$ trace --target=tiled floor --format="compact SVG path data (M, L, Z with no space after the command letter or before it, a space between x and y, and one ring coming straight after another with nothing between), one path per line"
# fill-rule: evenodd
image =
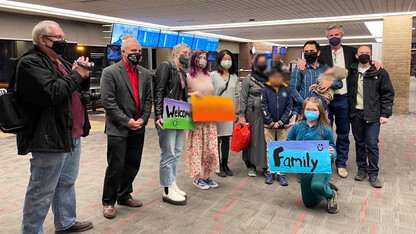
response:
M248 178L246 169L239 154L231 154L231 168L236 176L224 178L214 177L220 184L220 188L201 191L191 185L191 180L184 176L185 158L181 157L178 169L178 183L188 194L188 204L182 208L163 203L161 199L162 190L158 182L159 145L155 129L150 125L147 130L143 160L140 172L134 183L134 197L144 200L144 206L140 208L117 207L117 217L111 221L102 217L100 201L106 161L106 138L103 132L103 116L92 116L93 130L90 136L83 140L82 156L79 175L76 186L77 192L77 209L79 220L92 220L95 228L87 233L260 233L416 233L416 147L416 79L411 77L411 115L393 115L388 125L383 126L380 135L380 177L384 187L380 189L373 189L367 181L359 183L352 180L356 170L354 159L354 145L351 144L350 160L348 164L350 175L347 179L341 179L335 174L332 179L340 187L339 195L340 212L335 215L327 214L325 210L326 201L314 209L306 209L300 200L300 188L294 176L289 175L289 187L281 187L276 183L272 185L264 185L264 177ZM19 230L22 217L22 206L29 175L29 156L23 157L17 156L14 136L1 134L0 142L0 233L15 233ZM51 212L43 225L47 233L53 233L53 216ZM350 136L352 144L354 139Z

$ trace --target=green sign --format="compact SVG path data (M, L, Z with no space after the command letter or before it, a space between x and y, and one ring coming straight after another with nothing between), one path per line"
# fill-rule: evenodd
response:
M164 121L163 128L166 129L180 129L191 130L195 128L191 113L191 106L189 103L181 101L170 99L165 98L164 102L163 123Z

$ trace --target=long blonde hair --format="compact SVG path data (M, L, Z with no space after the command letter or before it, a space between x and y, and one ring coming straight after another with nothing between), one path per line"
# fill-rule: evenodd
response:
M317 104L319 111L318 124L322 127L324 126L331 127L330 122L327 116L327 114L325 110L321 100L319 98L315 97L309 97L307 98L306 98L303 104L302 109L297 120L297 122L302 122L300 121L306 120L305 113L304 115L306 105L309 103L313 103Z

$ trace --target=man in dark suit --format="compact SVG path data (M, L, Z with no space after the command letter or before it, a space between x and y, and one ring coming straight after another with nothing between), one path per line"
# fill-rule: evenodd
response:
M104 69L101 80L101 93L102 103L106 113L106 121L105 132L107 135L107 156L108 166L106 170L102 200L104 217L109 218L115 217L115 203L132 207L138 207L142 206L142 202L136 199L132 198L131 193L133 190L132 184L139 170L140 166L145 134L145 127L148 121L151 111L152 100L151 98L150 75L148 70L138 65L141 59L141 55L142 47L136 39L128 39L122 43L121 48L123 59L119 62Z
M350 129L349 114L349 104L347 90L347 83L346 78L342 80L343 84L342 88L335 90L334 98L329 105L329 118L332 124L335 120L337 138L336 142L337 158L335 164L337 168L337 172L340 177L345 178L349 175L346 169L346 163L348 159L349 147L350 142L348 137ZM318 62L329 67L337 66L344 67L349 70L352 64L358 61L356 57L357 49L353 47L342 45L341 42L344 34L342 25L331 25L326 30L326 35L329 41L329 45L323 46L321 48L321 52ZM328 82L320 85L327 89L330 88L332 84ZM378 70L382 65L375 61L372 62ZM300 61L297 66L303 71L304 63Z

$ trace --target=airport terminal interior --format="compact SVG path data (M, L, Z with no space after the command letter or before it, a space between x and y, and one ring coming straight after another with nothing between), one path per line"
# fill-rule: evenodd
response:
M11 76L10 59L19 57L33 46L32 29L39 21L50 20L57 22L64 32L68 44L62 57L71 62L82 56L88 57L95 65L90 72L90 102L87 107L91 130L89 136L82 138L82 147L78 178L75 183L77 220L90 220L94 227L85 233L257 233L282 233L303 234L344 233L349 234L416 233L416 115L416 0L224 0L220 1L170 0L72 0L22 0L16 1L0 0L0 88L7 89ZM288 186L281 186L277 181L267 185L261 168L257 168L257 177L247 176L248 170L241 153L230 152L228 165L234 176L220 177L214 172L211 176L220 186L204 190L193 185L193 179L185 176L187 160L184 147L177 166L177 185L187 193L186 205L178 206L163 202L159 167L161 152L153 107L146 128L141 165L133 184L132 196L144 202L142 207L116 206L117 216L111 219L103 217L103 186L107 165L107 136L104 132L106 121L105 110L100 98L100 82L104 69L119 62L123 58L121 44L130 38L137 39L142 47L140 66L149 70L153 92L157 69L163 62L171 60L173 47L184 42L192 50L203 50L206 54L208 72L216 69L215 59L221 50L228 50L234 55L239 83L252 71L252 58L259 53L266 57L268 71L276 59L284 64L285 82L290 84L291 74L297 64L305 58L303 50L305 41L316 40L322 47L330 44L325 29L334 24L343 26L342 45L358 48L366 45L372 50L372 60L378 62L389 74L394 91L393 113L387 124L381 124L379 139L379 177L383 188L375 188L367 181L356 181L353 176L357 173L355 139L351 130L348 136L350 142L347 166L348 176L341 179L333 163L331 183L337 186L339 213L328 214L326 199L313 208L307 208L302 201L301 187L297 180L297 173L286 173ZM0 233L17 233L21 230L25 197L30 175L30 155L18 155L15 134L0 133ZM54 214L50 208L43 224L44 233L55 233ZM336 125L332 129L336 140ZM184 70L188 71L189 65L185 64Z

